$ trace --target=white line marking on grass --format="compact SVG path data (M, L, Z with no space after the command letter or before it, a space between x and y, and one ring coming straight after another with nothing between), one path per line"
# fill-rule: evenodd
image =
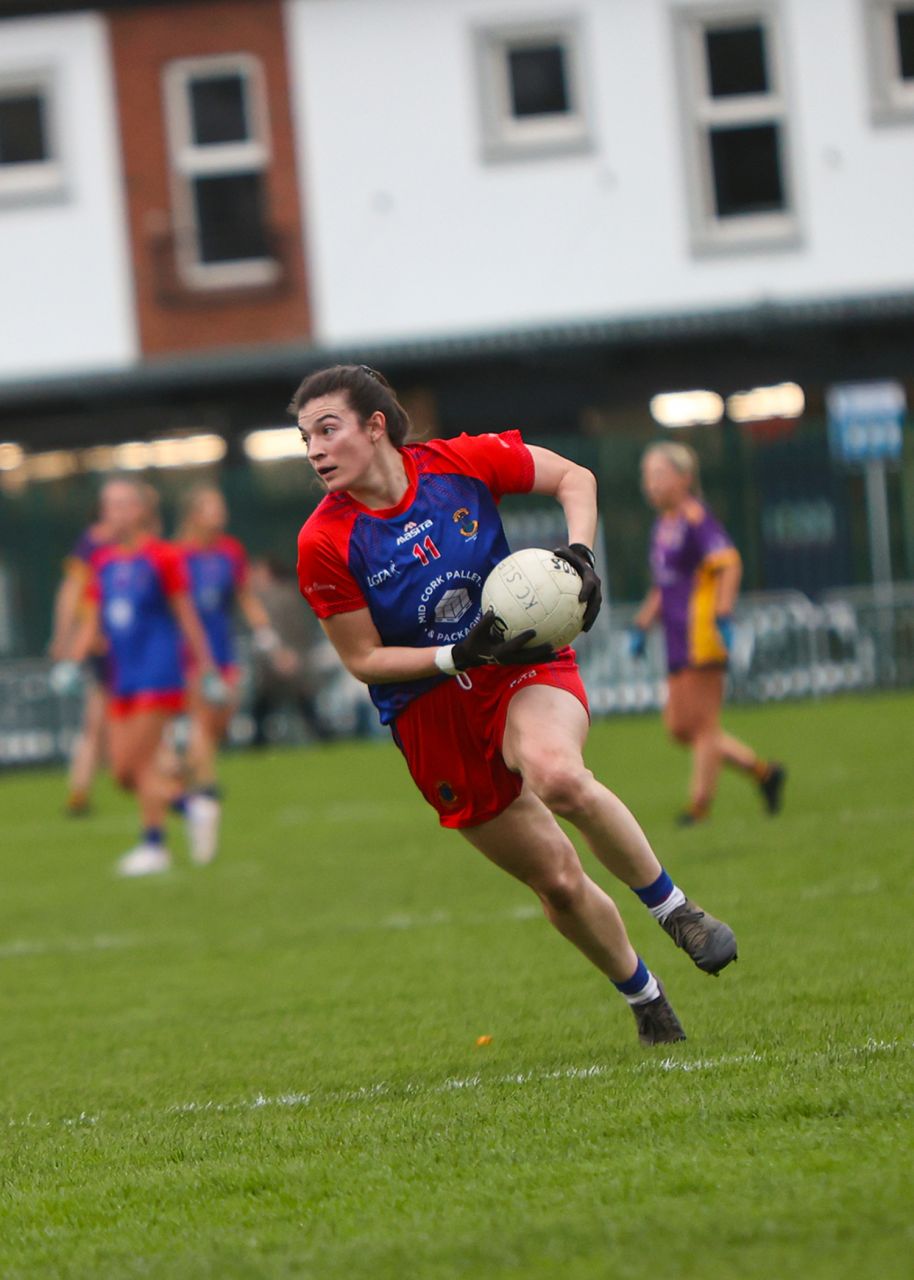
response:
M136 945L136 939L128 936L96 935L86 939L52 939L48 940L34 939L19 939L0 944L0 959L11 959L26 957L59 954L73 954L122 949Z
M520 1087L557 1081L588 1081L616 1072L673 1071L690 1072L718 1070L753 1063L767 1063L772 1066L826 1059L850 1059L914 1049L914 1041L898 1040L886 1041L869 1038L864 1044L844 1046L798 1054L776 1052L769 1054L755 1052L702 1059L677 1059L670 1057L648 1060L626 1067L621 1064L601 1063L555 1069L487 1076L450 1077L435 1085L413 1080L397 1084L380 1081L353 1089L301 1092L293 1091L272 1095L258 1093L251 1098L230 1102L207 1100L173 1104L165 1108L165 1115L193 1115L245 1113L271 1108L302 1109L313 1105L354 1104L386 1099L395 1100L418 1095L442 1095L492 1087ZM36 1128L94 1126L103 1120L103 1115L82 1111L76 1116L55 1120L37 1120L31 1112L23 1118L8 1118L8 1128Z
M753 1052L740 1055L726 1055L718 1058L702 1059L684 1059L680 1060L669 1057L650 1063L645 1063L643 1069L657 1069L667 1071L691 1072L716 1070L722 1067L752 1063L762 1063L769 1060L767 1056Z
M534 919L543 919L542 908L533 904L525 904L499 911L469 916L456 916L446 910L437 910L426 915L416 915L400 912L391 914L379 922L355 927L360 931L377 928L402 931L419 928L427 928L453 924L462 926L485 925L502 920L524 921Z
M828 881L817 884L809 885L800 890L799 897L805 900L813 900L834 897L845 897L850 898L878 893L885 887L883 881L877 877L872 877L867 880L849 883L838 881Z
M314 1104L355 1103L385 1098L395 1099L418 1094L446 1094L488 1087L521 1086L559 1081L584 1081L599 1078L623 1069L618 1064L596 1064L548 1070L505 1074L488 1077L478 1074L466 1077L449 1077L441 1083L427 1085L414 1081L396 1085L381 1081L351 1090L301 1093L295 1092L271 1096L260 1093L253 1098L229 1103L211 1101L176 1104L166 1109L169 1114L249 1112L269 1107L296 1108ZM752 1052L701 1059L678 1059L667 1057L638 1063L630 1069L637 1072L652 1071L674 1071L689 1072L712 1071L754 1063L775 1065L786 1055ZM805 1061L831 1057L850 1058L914 1048L914 1042L869 1040L863 1046L848 1046L830 1051L817 1050L801 1055L786 1054L787 1060L797 1057Z

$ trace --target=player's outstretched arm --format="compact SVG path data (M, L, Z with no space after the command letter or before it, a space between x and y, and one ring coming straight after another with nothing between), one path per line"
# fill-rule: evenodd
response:
M571 546L577 543L593 549L596 534L598 513L596 479L591 471L552 451L538 446L528 446L534 463L534 479L531 492L554 497L562 507L568 525L568 542Z
M53 629L48 651L52 658L59 660L67 657L67 649L74 643L80 610L85 598L88 574L85 566L80 560L67 561L67 566L55 597L53 616Z
M422 679L440 673L435 662L436 647L416 648L400 646L384 646L368 608L338 614L320 621L324 631L348 671L359 680L367 684L378 684Z
M652 587L645 598L633 621L633 626L644 631L649 630L657 621L660 615L661 605L661 593L658 587Z
M214 661L202 622L189 594L185 592L177 592L168 598L180 630L196 664L202 672L215 669Z

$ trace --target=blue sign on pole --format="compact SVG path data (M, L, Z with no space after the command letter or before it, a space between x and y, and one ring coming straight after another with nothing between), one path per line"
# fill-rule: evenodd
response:
M831 387L827 394L829 442L832 455L844 464L859 465L877 461L895 461L900 457L902 448L902 427L906 410L905 389L895 381L875 382L838 384Z

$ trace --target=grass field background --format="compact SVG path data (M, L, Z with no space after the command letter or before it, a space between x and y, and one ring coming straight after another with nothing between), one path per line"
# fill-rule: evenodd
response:
M785 814L765 820L749 785L728 776L712 824L684 832L673 828L687 769L654 718L602 721L593 728L588 762L639 814L668 869L690 894L736 927L741 959L715 981L693 969L624 887L613 890L638 948L663 979L690 1038L684 1045L642 1050L625 1003L544 921L532 896L435 823L391 745L366 743L225 758L225 851L212 868L190 868L175 826L176 869L157 880L118 882L111 866L136 836L131 801L102 784L92 818L64 819L60 774L8 774L0 783L0 1040L2 1044L0 1277L18 1277L437 1278L778 1278L909 1277L914 1273L914 1052L912 904L914 885L914 696L731 711L729 726L791 767Z

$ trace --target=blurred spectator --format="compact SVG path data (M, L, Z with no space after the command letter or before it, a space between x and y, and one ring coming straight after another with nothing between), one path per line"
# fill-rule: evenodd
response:
M290 704L296 707L310 732L320 741L328 741L336 736L334 729L320 713L317 698L325 665L319 658L322 636L319 624L309 609L304 608L294 576L282 562L272 556L252 560L250 576L251 588L264 607L271 627L279 639L279 646L270 652L253 653L253 696L251 710L255 728L252 746L261 747L267 744L266 723L272 713Z

